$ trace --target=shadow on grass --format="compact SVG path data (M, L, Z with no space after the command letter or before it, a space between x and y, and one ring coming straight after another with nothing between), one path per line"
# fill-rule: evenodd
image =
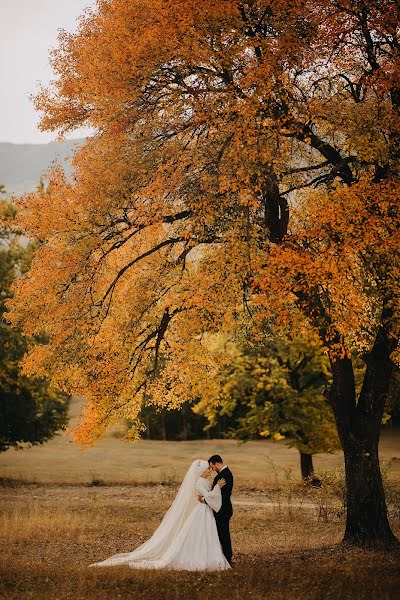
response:
M86 565L70 565L66 554L59 564L47 565L28 558L9 557L1 566L1 599L21 598L42 599L111 600L119 598L131 598L147 600L177 600L238 599L251 598L255 599L316 600L352 599L363 600L386 600L400 597L400 551L388 552L350 548L343 545L332 545L313 549L281 552L272 556L260 555L237 555L233 571L219 573L135 570L124 567L90 568Z

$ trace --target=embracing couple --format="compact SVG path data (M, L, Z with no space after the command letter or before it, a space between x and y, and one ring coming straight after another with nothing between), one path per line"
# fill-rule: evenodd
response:
M232 568L232 553L229 524L232 513L231 495L233 486L233 475L219 455L214 455L207 461L198 458L192 463L185 476L173 502L150 539L131 552L119 554L89 566L106 566L127 565L132 568L171 569L196 571L201 570L223 570ZM212 485L208 479L212 471L217 472Z

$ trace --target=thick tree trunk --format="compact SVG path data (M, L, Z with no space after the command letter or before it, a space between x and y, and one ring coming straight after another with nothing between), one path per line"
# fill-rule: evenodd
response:
M345 458L346 488L346 529L343 541L359 545L382 545L387 546L397 542L388 522L387 509L379 462L378 448L382 417L393 367L390 357L394 342L387 334L383 324L379 330L372 350L367 358L367 367L361 392L357 402L355 390L354 375L351 357L331 359L333 381L329 397L335 416L337 427Z
M397 541L392 532L388 520L386 503L379 462L378 451L378 445L380 422L367 422L364 418L360 417L353 433L348 435L344 441L345 470L346 474L346 500L347 514L344 541L360 545L380 544L389 545Z

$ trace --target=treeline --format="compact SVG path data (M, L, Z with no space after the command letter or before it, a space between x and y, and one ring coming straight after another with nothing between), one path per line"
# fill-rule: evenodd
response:
M159 409L155 407L148 406L143 410L142 415L143 422L146 426L146 430L142 437L146 439L157 440L182 441L201 439L214 439L231 437L230 431L235 425L235 419L226 415L219 416L218 421L215 425L211 425L205 415L195 413L191 404L187 402L183 404L181 409Z
M181 409L159 409L155 407L146 407L143 413L143 419L146 429L142 437L151 440L178 441L187 441L199 439L211 439L232 438L232 430L236 424L235 416L219 415L218 421L214 426L210 426L208 419L203 415L196 414L189 403L184 403ZM400 408L398 404L393 409L393 413L384 425L385 428L400 427ZM254 434L250 439L264 439L260 434Z
M147 406L143 411L143 419L146 429L142 437L149 440L182 441L205 439L211 439L232 438L232 431L236 424L236 416L218 415L218 421L215 425L211 426L207 418L203 415L195 413L191 404L187 401L180 409L169 409L165 408L161 409ZM395 404L395 398L393 398L394 406L389 418L384 425L385 428L400 427L400 408L399 403ZM262 435L254 433L250 439L263 439Z
M175 409L169 410L165 408L159 409L155 407L149 406L143 409L142 415L142 419L146 429L143 435L144 438L155 440L180 440L184 441L204 438L209 437L219 437L212 434L211 430L206 430L207 424L207 419L202 415L198 415L194 413L189 403L185 403L181 409Z

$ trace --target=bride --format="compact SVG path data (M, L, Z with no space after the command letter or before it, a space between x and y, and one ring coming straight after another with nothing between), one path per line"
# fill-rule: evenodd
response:
M91 564L90 566L109 566L126 565L132 568L161 569L165 568L171 569L195 571L204 570L223 570L231 568L222 551L213 511L219 512L222 504L221 489L225 484L224 480L220 480L213 490L207 478L210 474L209 464L206 460L197 459L192 463L185 476L174 501L164 516L159 526L148 540L132 552L117 554L103 561ZM197 496L203 496L207 503L198 502Z

